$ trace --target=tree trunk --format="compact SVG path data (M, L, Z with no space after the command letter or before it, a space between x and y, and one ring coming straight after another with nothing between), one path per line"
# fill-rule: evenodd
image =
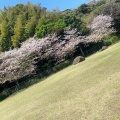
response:
M80 49L82 56L85 56L83 51L81 47L81 46L80 44Z

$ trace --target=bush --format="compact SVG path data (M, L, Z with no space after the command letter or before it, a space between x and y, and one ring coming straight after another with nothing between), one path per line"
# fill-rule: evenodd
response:
M109 35L107 36L103 39L103 41L104 45L108 46L117 42L119 39L117 36L113 35Z
M47 24L44 25L44 24L40 26L36 32L37 37L40 38L47 36L49 34L56 33L59 37L59 35L63 34L65 28L65 24L63 20L61 19L59 19L59 20L55 22L51 22Z
M67 60L59 64L54 67L53 66L53 71L56 72L63 69L71 64L70 60Z
M5 98L9 96L7 92L5 91L4 91L0 93L0 101L4 100Z
M91 12L89 5L85 4L82 4L82 5L78 7L77 12L79 13L86 14Z

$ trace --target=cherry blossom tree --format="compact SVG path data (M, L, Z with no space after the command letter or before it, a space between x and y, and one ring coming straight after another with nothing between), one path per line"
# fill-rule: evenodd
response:
M114 32L115 32L114 28L112 27L113 25L113 18L110 16L104 15L100 15L96 17L95 17L92 23L89 27L91 31L91 34L90 35L86 37L86 41L89 42L97 42L102 40L102 38L108 35L113 33Z
M3 83L7 81L12 81L17 80L26 76L33 74L36 70L36 63L39 61L45 60L45 59L49 60L52 58L57 63L61 62L61 61L65 60L65 57L69 55L74 51L78 44L84 41L84 37L82 36L77 36L76 34L76 30L72 30L70 31L66 31L65 34L64 38L58 37L54 34L55 35L50 35L47 37L40 39L37 40L33 38L31 38L22 44L20 48L18 49L11 50L7 52L4 52L0 54L0 83Z

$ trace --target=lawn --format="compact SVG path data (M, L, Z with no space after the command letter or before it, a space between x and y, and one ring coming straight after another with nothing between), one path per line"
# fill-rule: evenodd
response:
M76 65L72 65L61 71L51 76L45 80L26 89L8 98L0 103L0 120L120 120L120 43L117 43L106 50L95 54L89 57L84 61Z

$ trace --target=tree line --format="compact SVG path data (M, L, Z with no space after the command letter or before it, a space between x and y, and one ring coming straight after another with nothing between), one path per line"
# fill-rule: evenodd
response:
M4 9L0 11L0 52L8 51L9 50L15 48L19 48L22 42L26 41L29 38L34 36L37 38L42 38L48 35L49 34L55 33L58 35L62 35L64 31L67 27L76 28L80 34L81 35L86 35L90 33L89 29L87 26L90 24L94 17L102 14L105 15L111 15L114 19L114 26L117 30L118 34L120 30L120 4L119 0L99 0L96 2L91 2L87 4L83 4L81 5L77 8L73 10L68 9L64 11L61 11L57 9L51 10L53 11L48 11L44 6L43 8L40 4L34 5L29 2L26 4L17 4L16 6L10 7L4 7Z
M41 7L41 5L40 4L36 5L30 4L32 3L28 3L26 4L19 4L13 7L7 7L9 8L4 7L4 9L0 11L0 51L2 52L7 51L14 48L19 48L22 42L26 41L27 39L31 37L36 36L36 38L42 38L48 35L48 34L55 33L58 35L62 34L65 29L67 26L71 26L72 28L76 28L81 29L82 25L83 27L83 23L80 18L81 17L76 17L74 13L73 15L73 12L67 13L69 14L64 14L64 12L62 12L56 9L51 12L46 9L47 8ZM85 30L85 25L84 28Z

